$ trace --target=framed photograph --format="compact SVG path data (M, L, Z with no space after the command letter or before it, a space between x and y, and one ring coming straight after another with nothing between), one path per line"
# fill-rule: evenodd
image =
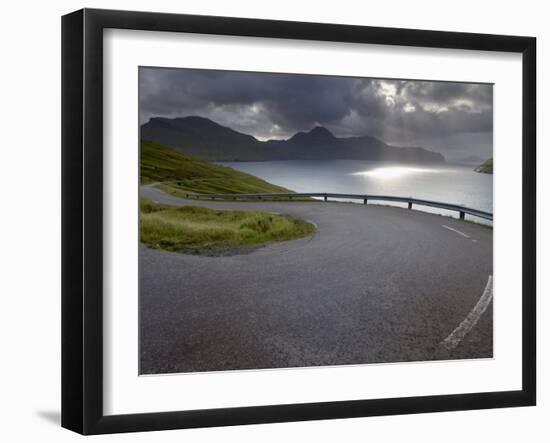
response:
M535 38L218 17L83 9L62 18L62 241L62 426L83 434L93 434L536 405L536 331Z

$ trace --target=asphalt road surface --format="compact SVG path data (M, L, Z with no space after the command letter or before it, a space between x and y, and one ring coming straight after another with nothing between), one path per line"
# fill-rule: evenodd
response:
M155 202L177 205L197 205L220 209L264 210L299 217L317 224L317 232L310 238L270 245L247 254L218 257L196 256L150 249L140 244L140 374L357 364L492 357L493 326L492 297L492 229L458 220L413 210L373 205L329 202L228 202L190 201L170 196L150 186L143 186L140 194Z

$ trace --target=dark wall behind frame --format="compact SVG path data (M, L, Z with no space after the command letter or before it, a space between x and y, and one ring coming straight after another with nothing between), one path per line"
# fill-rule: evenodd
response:
M535 38L477 34L234 18L84 9L62 17L62 426L83 434L93 434L292 421L535 405L536 399L536 148L536 42ZM522 370L523 388L515 391L283 405L103 416L102 284L103 248L102 146L103 32L106 28L311 40L455 49L514 52L523 54L523 218Z

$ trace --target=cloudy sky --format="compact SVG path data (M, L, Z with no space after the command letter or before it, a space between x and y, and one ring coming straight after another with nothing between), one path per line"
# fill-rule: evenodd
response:
M475 155L484 158L492 156L492 116L493 102L492 85L443 82L413 81L305 75L182 69L150 68L141 67L139 89L140 99L140 125L155 116L176 117L195 115L209 118L220 124L254 136L262 140L273 138L287 138L299 131L307 131L317 125L325 126L337 136L372 135L397 146L420 146L442 152L449 160Z

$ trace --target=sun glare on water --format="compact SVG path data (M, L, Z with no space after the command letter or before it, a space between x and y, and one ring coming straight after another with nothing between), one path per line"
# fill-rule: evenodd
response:
M408 167L396 166L394 167L381 167L366 171L362 171L353 173L352 175L356 175L370 177L374 177L384 179L394 179L403 177L409 175L424 173L436 173L440 171L433 169L422 168L412 167Z

